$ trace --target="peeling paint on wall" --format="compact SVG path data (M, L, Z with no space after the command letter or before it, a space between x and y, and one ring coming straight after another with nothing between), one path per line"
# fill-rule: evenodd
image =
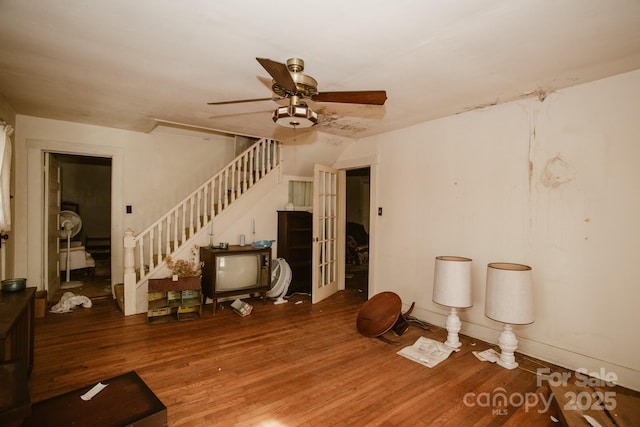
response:
M554 189L575 179L575 172L571 169L569 164L558 155L547 161L541 179L542 183L545 187Z
M480 110L497 105L501 102L497 99L494 101L482 104L466 107L461 111L455 114L457 114L476 110Z

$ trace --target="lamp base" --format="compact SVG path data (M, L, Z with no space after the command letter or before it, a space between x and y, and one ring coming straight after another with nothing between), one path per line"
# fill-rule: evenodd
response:
M503 361L502 358L500 359L498 359L496 363L506 369L507 369L511 370L516 368L520 365L516 362L511 363Z
M518 342L511 325L505 324L502 332L499 337L498 343L501 350L500 359L497 360L497 364L507 369L514 369L518 367L518 363L515 360L514 353L517 347Z
M459 317L457 314L457 309L453 307L450 308L450 313L447 318L445 325L448 333L447 340L443 343L449 347L456 349L460 348L462 344L459 340L458 333L461 329L461 322Z

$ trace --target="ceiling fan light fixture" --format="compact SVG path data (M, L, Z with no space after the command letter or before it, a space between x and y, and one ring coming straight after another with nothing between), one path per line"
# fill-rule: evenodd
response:
M296 105L290 105L277 108L273 114L273 121L280 126L291 128L306 128L314 126L318 123L318 115L305 104L303 103Z
M304 61L299 58L289 58L286 64L265 58L256 57L257 62L272 76L272 91L276 96L269 98L248 99L218 102L209 102L208 105L220 105L262 101L270 99L274 101L289 100L289 105L276 108L272 115L272 120L280 126L290 128L309 128L318 124L318 114L308 107L302 100L309 99L314 102L325 102L370 105L384 105L387 98L385 90L370 91L352 91L318 92L318 82L312 77L303 73L304 69Z

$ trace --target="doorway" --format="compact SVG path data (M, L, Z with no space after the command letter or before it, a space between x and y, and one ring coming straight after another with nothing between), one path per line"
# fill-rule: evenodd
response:
M60 211L80 218L81 227L74 235L68 248L65 239L60 240L60 250L59 265L61 289L49 298L53 304L59 301L63 293L67 291L93 298L106 298L112 296L111 275L111 241L112 159L108 157L101 157L56 153L49 153L60 164ZM69 289L65 289L65 280L80 285Z
M361 293L368 300L369 258L370 210L370 167L346 170L346 224L345 231L346 235L345 242L345 288L354 289Z

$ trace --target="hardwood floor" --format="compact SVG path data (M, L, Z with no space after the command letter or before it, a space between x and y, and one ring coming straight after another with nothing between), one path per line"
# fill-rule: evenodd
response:
M488 362L480 362L471 352L486 350L491 345L462 336L463 348L434 368L428 368L395 354L421 336L445 341L447 332L436 326L427 331L412 325L401 338L389 333L389 338L401 342L398 346L362 336L356 331L355 320L364 299L361 292L347 289L314 306L306 295L293 296L288 304L276 305L247 298L254 307L253 314L243 318L233 312L226 304L213 316L210 304L205 307L202 319L187 322L147 325L145 314L124 317L113 300L97 300L91 309L80 308L69 314L47 314L45 318L36 320L34 367L29 381L32 402L36 402L134 369L167 407L169 426L362 426L366 425L391 426L449 425L453 426L552 425L553 408L545 411L542 402L532 407L487 406L481 398L501 393L537 398L546 389L537 384L534 372L539 363L517 355L522 367L509 371Z

